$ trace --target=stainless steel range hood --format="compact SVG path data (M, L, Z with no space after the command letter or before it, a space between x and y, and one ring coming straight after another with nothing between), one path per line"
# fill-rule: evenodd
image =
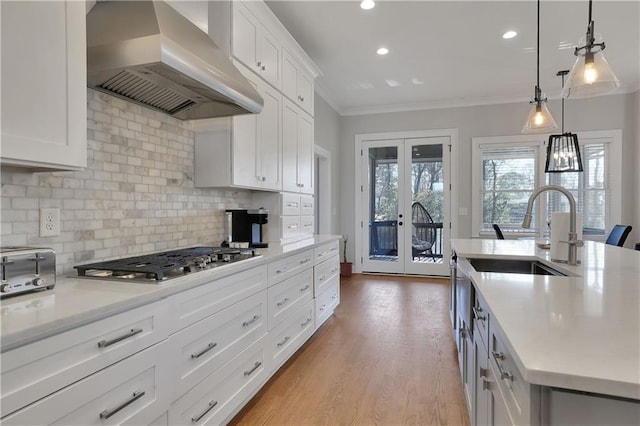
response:
M97 3L87 15L87 36L88 86L96 89L169 114L180 119L198 119L250 113L260 113L264 101L254 87L244 78L225 53L221 51L205 33L163 1L103 1Z

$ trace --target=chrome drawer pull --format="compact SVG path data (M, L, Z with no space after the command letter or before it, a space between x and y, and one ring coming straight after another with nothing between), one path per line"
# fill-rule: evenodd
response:
M196 359L211 350L217 346L217 343L212 343L209 343L206 348L205 348L199 352L195 353L192 353L191 356L192 359Z
M281 347L287 343L290 339L289 335L288 337L287 335L282 342L277 343L277 346L280 347Z
M103 348L107 347L121 341L140 333L144 330L140 328L137 329L132 329L126 334L115 338L111 340L102 340L98 342L98 347Z
M140 398L145 395L145 391L136 391L130 398L115 408L110 410L109 409L102 411L99 415L101 419L107 419L109 418L126 407Z
M337 267L333 267L335 268L331 269L330 273L335 273L339 270L338 269Z
M492 350L492 354L494 358L500 374L500 378L503 379L507 379L513 381L513 376L510 372L506 372L502 369L502 365L497 361L500 360L504 360L504 355L501 353Z
M486 380L487 379L482 379L482 390L491 390L491 382Z
M289 267L285 266L280 269L276 270L276 274L278 274L286 272L289 269L287 268Z
M325 275L321 275L323 276L319 277L319 281L323 281L328 277Z
M308 318L305 322L301 323L301 327L303 327L309 324L312 320L311 318Z
M306 258L304 259L299 261L299 264L302 265L307 263L311 261L311 259L310 258Z
M320 307L320 311L324 311L325 307L326 309L326 305L327 304L323 305Z
M484 321L488 318L485 316L480 315L480 314L482 311L482 309L478 307L477 311L475 305L472 309L474 317L475 318L480 321Z
M257 321L260 317L258 315L254 315L252 319L248 321L243 322L242 325L244 327L246 327L252 324Z
M318 257L322 257L328 254L330 252L326 251L324 251L320 253L316 256Z
M290 202L292 203L287 203L287 207L296 207L297 209L298 205L299 204L295 203Z
M290 299L285 297L282 301L278 302L277 301L277 306L281 306L285 304L289 301L289 300Z
M303 292L307 290L307 288L308 290L310 286L307 284L307 285L299 290L302 292Z
M218 402L216 401L210 401L204 411L198 415L191 418L191 421L195 423L199 421L211 410L216 406L217 406Z
M337 294L334 294L332 297L333 300L337 299Z
M260 362L256 362L254 366L251 369L244 372L244 376L248 376L250 375L262 365L262 363Z

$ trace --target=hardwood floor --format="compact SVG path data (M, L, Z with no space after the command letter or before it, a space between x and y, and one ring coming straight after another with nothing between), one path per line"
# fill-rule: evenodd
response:
M283 367L233 420L231 425L405 425L469 425L469 420L458 369L455 345L448 315L448 280L418 277L400 277L355 275L341 281L341 303L334 315Z

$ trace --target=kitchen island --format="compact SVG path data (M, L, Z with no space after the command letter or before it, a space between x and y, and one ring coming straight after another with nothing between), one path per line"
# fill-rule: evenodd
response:
M337 236L317 236L286 245L273 244L267 249L259 249L259 256L155 283L111 281L91 278L59 277L53 289L4 299L0 304L2 316L2 404L2 424L98 424L109 418L113 424L216 424L228 422L281 366L331 315L339 303L339 261Z
M458 274L471 282L477 301L471 299L473 318L460 334L472 336L468 346L469 371L473 370L474 349L473 340L483 335L478 326L488 322L489 333L486 343L487 356L496 374L496 388L500 388L508 406L512 397L514 409L504 411L513 422L552 423L554 418L568 421L571 417L557 417L555 410L560 403L589 413L589 406L602 408L597 403L625 404L635 421L640 421L640 292L640 252L589 241L580 250L581 264L576 266L551 262L548 250L539 249L535 241L506 240L455 239L450 243L458 258ZM560 276L475 271L469 259L489 259L536 260L566 275ZM472 421L483 422L477 416L485 407L477 408L477 402L482 400L483 380L481 375L469 374L466 387ZM518 371L506 371L510 364ZM559 393L555 390L570 391L574 393Z

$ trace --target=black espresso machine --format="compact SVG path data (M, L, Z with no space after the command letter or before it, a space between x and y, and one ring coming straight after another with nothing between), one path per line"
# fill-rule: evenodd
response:
M228 243L231 246L248 243L248 247L257 248L268 248L268 243L263 241L262 225L267 224L269 211L263 208L246 210L236 209L231 209L225 210L225 237L226 241L222 244Z

